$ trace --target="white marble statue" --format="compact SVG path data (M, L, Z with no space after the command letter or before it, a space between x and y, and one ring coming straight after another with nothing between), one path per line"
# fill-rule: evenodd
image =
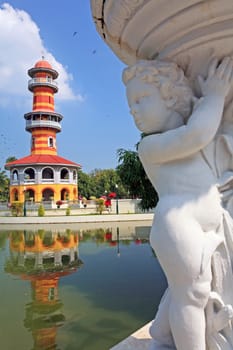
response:
M152 339L151 350L233 350L232 310L233 300L232 253L233 249L233 221L228 212L223 208L220 192L231 191L233 186L232 137L226 124L231 124L230 116L232 108L225 106L226 98L233 83L233 59L226 57L220 62L214 58L210 64L206 78L199 77L199 84L202 95L198 100L194 95L189 83L182 70L174 63L167 61L152 61L142 60L124 70L123 79L126 86L128 103L137 128L145 134L138 146L139 157L149 178L159 195L159 201L155 211L155 216L150 235L150 242L167 277L168 288L162 299L155 319L150 330Z

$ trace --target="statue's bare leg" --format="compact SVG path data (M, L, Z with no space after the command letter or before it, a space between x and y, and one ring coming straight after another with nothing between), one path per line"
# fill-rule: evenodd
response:
M151 346L150 350L175 349L175 347L171 332L170 324L169 319L169 317L170 299L171 301L169 287L165 292L162 298L155 318L152 322L150 329L150 334L154 341L151 345Z
M218 244L218 240L215 241L215 234L205 233L196 218L190 215L190 211L178 208L168 211L166 207L162 208L160 205L155 216L155 223L152 227L150 242L157 255L163 269L167 277L171 295L171 301L169 309L169 321L172 333L177 350L205 350L206 346L205 329L206 329L204 309L207 303L211 287L211 256L213 252ZM210 239L212 234L214 243Z

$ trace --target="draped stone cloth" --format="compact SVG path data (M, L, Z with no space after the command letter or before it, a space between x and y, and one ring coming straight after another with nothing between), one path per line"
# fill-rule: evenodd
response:
M206 308L206 324L207 350L233 350L233 325L231 320L225 322L222 319L220 329L215 329L214 324L215 318L221 315L221 311L225 310L227 313L227 308L231 308L233 304L233 230L233 219L226 210L224 210L222 224L218 232L218 233L222 238L222 244L219 245L212 257L212 285L210 298Z
M222 319L222 329L215 329L213 322L216 317L221 314L221 310L226 310L233 306L233 136L225 134L218 134L213 142L203 151L203 155L218 180L218 186L219 190L222 195L223 212L222 223L217 233L221 236L222 242L215 251L212 257L212 290L210 298L206 308L206 318L207 350L233 350L233 325L232 320L225 322Z

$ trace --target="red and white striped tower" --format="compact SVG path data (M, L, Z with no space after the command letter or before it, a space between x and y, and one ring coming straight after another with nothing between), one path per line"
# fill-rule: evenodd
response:
M31 202L51 202L53 206L57 201L74 201L78 199L77 178L77 171L80 165L76 163L59 156L57 152L56 134L61 131L61 121L64 117L60 114L55 112L54 103L54 95L58 90L56 79L58 74L46 60L42 59L36 63L34 67L28 70L28 73L31 78L28 83L28 88L33 94L33 102L32 111L24 115L26 122L26 131L31 132L31 151L30 155L6 164L5 168L10 171L10 202L19 201L25 204L25 200L29 198Z
M26 130L32 133L31 146L31 154L57 154L56 141L56 133L61 131L61 127L60 123L62 119L62 115L55 112L54 103L54 95L58 90L57 84L55 80L58 76L58 72L52 68L52 67L46 60L41 60L36 63L34 67L28 70L28 74L32 79L29 80L28 87L33 94L33 105L32 112L27 113L23 116L26 120Z

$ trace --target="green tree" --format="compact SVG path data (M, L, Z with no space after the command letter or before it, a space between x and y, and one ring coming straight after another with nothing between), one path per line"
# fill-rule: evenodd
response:
M127 195L127 191L122 183L121 179L115 169L106 169L102 170L100 169L96 169L90 173L91 176L95 185L95 195L96 197L100 197L111 192L117 192L117 194L119 198L126 197Z
M6 163L9 163L14 161L18 159L14 156L10 156L6 159Z
M3 171L0 171L0 201L6 201L8 200L9 192L9 178L8 178L6 173L5 170L1 170Z
M120 149L117 150L118 157L118 161L119 165L117 167L117 171L120 178L125 187L128 191L132 197L136 197L141 198L140 206L142 210L148 210L155 207L158 201L158 195L148 178L141 163L137 152L135 151Z
M88 198L91 196L93 196L95 192L95 186L93 180L90 175L87 174L80 170L78 172L78 190L79 196L85 197Z
M101 197L103 195L107 194L111 192L116 192L117 189L118 198L127 197L127 191L123 185L121 180L116 170L112 169L94 169L89 175L79 170L78 183L78 190L79 194L83 197L89 198L93 196L97 198ZM118 188L116 188L117 184Z
M9 187L10 181L8 176L7 175L5 170L1 170L3 171L0 171L0 201L7 201L9 197ZM13 156L11 156L6 159L6 163L16 160L17 159Z

